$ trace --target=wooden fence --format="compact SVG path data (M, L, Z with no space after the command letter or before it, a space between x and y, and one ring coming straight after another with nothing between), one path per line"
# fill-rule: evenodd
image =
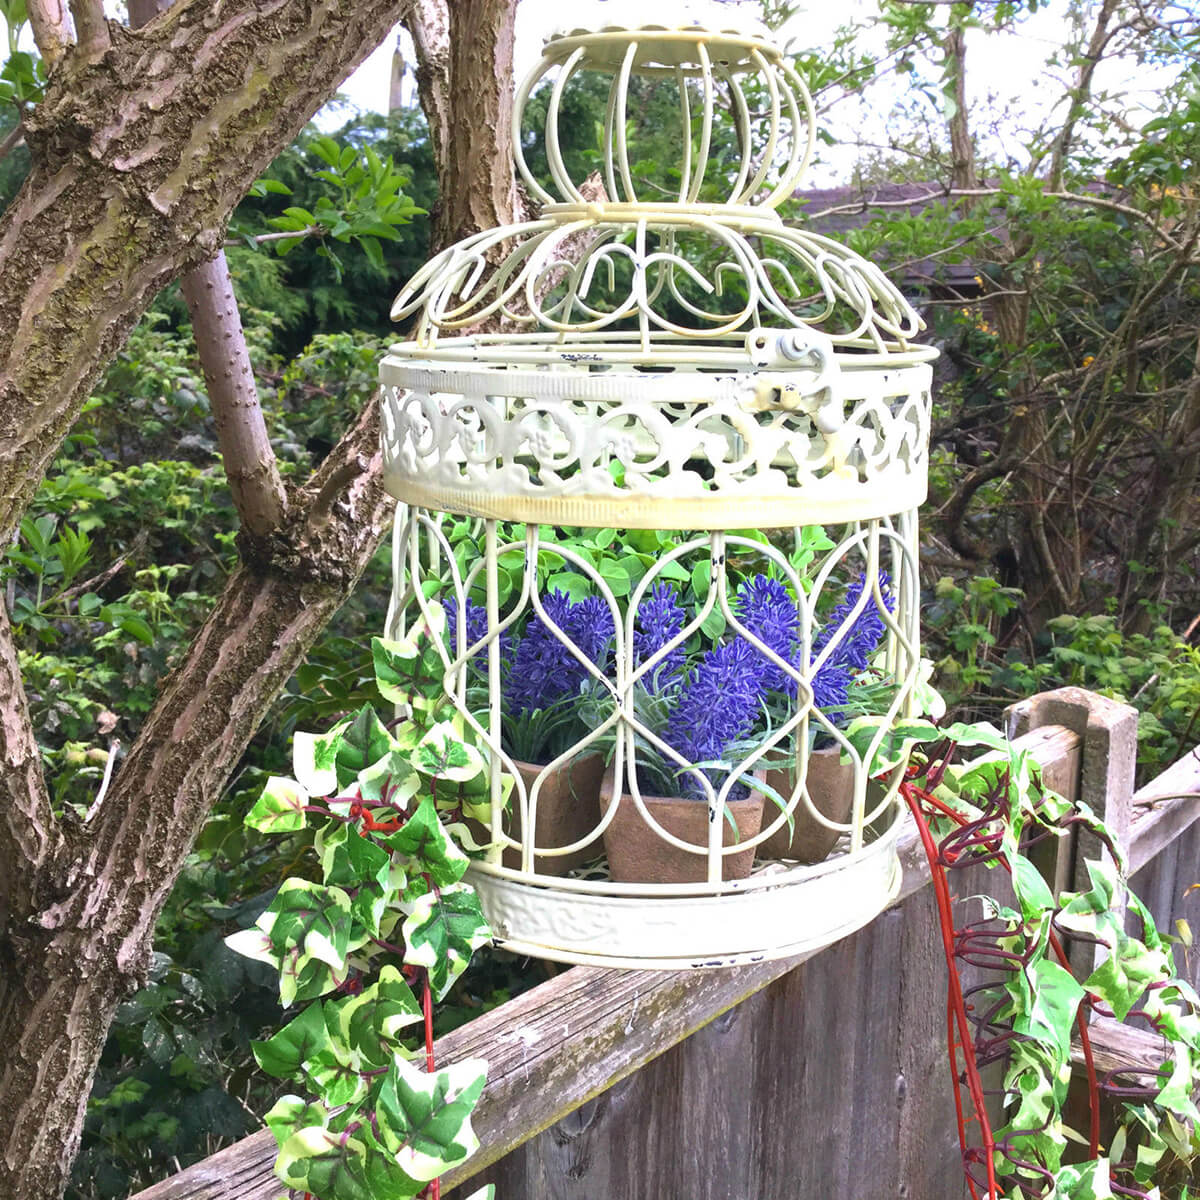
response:
M473 1121L482 1143L477 1155L442 1182L445 1200L461 1200L485 1182L496 1182L499 1200L952 1200L965 1196L945 1048L945 972L928 869L914 830L901 837L904 884L895 904L866 928L833 946L799 958L717 971L633 971L576 966L438 1041L439 1062L480 1055L489 1061L489 1080ZM1188 893L1200 869L1200 747L1134 794L1137 714L1127 707L1073 688L1034 697L1009 710L1010 734L1036 755L1053 787L1091 803L1122 835L1138 892L1167 932L1182 918L1200 933L1200 891ZM272 1173L275 1143L265 1130L130 1198L134 1200L275 1200L283 1189ZM1094 848L1084 836L1058 846L1045 868L1061 887L1071 885ZM1200 950L1192 961L1178 948L1179 971L1200 986ZM1120 1041L1107 1048L1100 1030L1101 1053L1126 1054ZM968 876L961 894L985 890Z

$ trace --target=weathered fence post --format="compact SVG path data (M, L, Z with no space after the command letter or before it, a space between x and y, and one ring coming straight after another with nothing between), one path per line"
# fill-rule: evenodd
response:
M1013 739L1047 725L1064 726L1079 734L1082 744L1077 797L1112 829L1123 854L1129 850L1137 747L1138 717L1135 708L1077 687L1066 687L1035 695L1006 709L1009 736ZM1068 842L1061 842L1053 882L1057 889L1087 890L1090 886L1084 862L1109 854L1094 833L1076 826ZM1096 947L1074 943L1068 949L1073 968L1085 977L1096 963ZM1054 787L1057 781L1047 777L1047 783Z

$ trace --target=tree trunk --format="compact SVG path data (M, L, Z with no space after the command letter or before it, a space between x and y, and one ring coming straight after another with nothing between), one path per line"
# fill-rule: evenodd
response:
M44 102L25 121L33 169L0 223L0 546L8 544L53 455L78 414L95 379L156 293L187 267L212 256L220 247L227 217L250 183L291 140L341 81L384 37L406 8L404 0L363 0L351 6L336 0L228 0L220 5L186 0L139 33L113 25L111 48L94 64L68 58L55 74Z
M372 404L288 508L277 531L238 541L244 558L184 660L163 685L159 700L100 806L82 828L53 818L6 619L0 624L0 1200L57 1200L66 1185L96 1064L117 1003L144 980L155 923L190 847L270 704L354 584L385 531L391 504L381 492L378 417ZM81 66L68 49L46 104L34 117L34 170L0 229L0 533L10 535L94 379L159 287L185 267L211 256L231 206L352 65L381 40L403 3L365 0L351 7L331 0L228 0L220 6L186 0L138 33L111 26L112 45L97 65ZM461 5L458 97L474 112L490 112L493 131L508 130L511 0ZM489 224L511 221L508 152L499 164L479 145L478 126L472 137L442 148L476 147L439 164L439 180L451 197L483 197L484 208L452 206L464 221L487 208Z
M392 508L380 486L378 413L372 403L298 500L303 522L289 531L286 557L243 565L233 576L182 664L173 674L92 821L65 837L69 850L16 880L13 912L22 918L0 941L0 1198L48 1200L61 1196L75 1154L90 1083L117 1003L145 981L155 923L194 839L268 708L345 598L386 531ZM32 830L54 841L56 831L29 821Z
M433 243L448 245L478 231L521 219L521 208L512 169L511 113L513 100L512 57L516 5L509 0L418 0L406 22L413 36L418 58L417 75L423 108L428 121L439 175L439 198L433 214Z

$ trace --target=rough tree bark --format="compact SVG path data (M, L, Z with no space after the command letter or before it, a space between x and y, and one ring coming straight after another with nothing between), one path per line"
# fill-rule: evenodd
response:
M110 25L111 46L95 64L71 52L52 77L46 99L28 119L26 135L33 161L30 177L0 223L0 544L7 544L59 443L82 406L92 383L157 291L184 269L211 257L221 247L226 216L251 181L292 138L350 70L378 44L405 10L405 0L362 0L352 6L331 0L229 0L219 5L186 0L140 32Z
M198 354L202 364L227 479L242 526L251 537L261 540L281 526L288 508L287 499L262 412L226 257L224 252L189 272L181 279L181 289L191 315Z
M91 1078L117 1002L142 980L155 921L197 832L269 704L350 589L385 530L388 506L378 487L378 425L373 410L365 413L308 486L298 492L274 534L242 541L244 559L181 666L175 671L99 809L83 829L54 819L5 614L0 618L0 1197L40 1200L61 1196L75 1151ZM34 169L0 226L0 538L8 539L95 378L160 286L220 247L227 214L252 180L404 11L403 0L366 0L349 7L332 0L228 0L220 6L186 0L140 33L105 25L110 45L95 62L64 45L47 100L29 122ZM508 0L463 5L459 36L479 38L472 61L489 63L478 92L500 95L511 45L489 61L489 41ZM442 168L453 193L497 194L508 165L473 158Z
M404 22L413 36L417 57L417 76L421 100L429 125L439 177L439 199L433 213L432 243L444 246L476 231L522 218L522 207L510 166L512 159L511 113L513 96L512 57L516 5L490 0L417 0ZM464 177L475 181L471 188L456 185Z

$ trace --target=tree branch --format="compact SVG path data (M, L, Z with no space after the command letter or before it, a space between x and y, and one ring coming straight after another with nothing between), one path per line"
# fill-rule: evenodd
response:
M426 118L435 149L435 159L439 162L448 150L450 123L450 18L446 0L416 0L404 22L413 40L416 60L415 71L418 87L418 97Z
M181 289L190 313L199 357L203 368L227 480L243 527L254 537L263 538L281 525L287 510L287 498L263 416L225 254L222 250L217 256L186 274L181 281Z
M64 838L54 815L42 767L40 752L33 729L7 609L0 601L0 945L8 938L22 937L21 928L47 899L51 888L47 866L64 851ZM0 975L6 968L0 958Z
M945 72L953 82L953 97L954 109L947 121L952 153L952 184L954 188L972 189L977 185L974 148L969 129L966 96L966 48L965 31L961 25L953 24L943 44L946 60Z
M1104 0L1096 19L1088 46L1077 71L1075 84L1070 90L1070 104L1064 124L1054 142L1047 179L1048 188L1054 192L1061 188L1065 162L1073 140L1075 127L1083 113L1090 96L1092 80L1110 35L1108 26L1119 5L1119 0Z
M512 170L511 116L513 92L513 37L516 5L508 0L418 0L404 21L412 34L417 52L417 77L421 102L428 119L439 175L439 198L432 218L434 242L445 246L481 229L492 228L520 219L521 205ZM464 178L472 179L472 187L454 186Z
M170 0L127 0L130 27L139 28L147 24L159 14L170 7Z
M23 144L25 135L24 125L19 121L0 143L0 160L4 159L11 152Z
M248 184L289 142L338 84L387 35L410 0L277 0L267 5L258 0L184 0L134 36L121 30L105 57L104 67L72 72L69 87L54 79L42 104L26 120L33 167L21 191L0 218L0 545L7 544L58 446L78 414L98 375L160 287L219 250L223 225Z
M27 12L35 43L49 73L53 71L62 60L71 41L67 13L63 0L27 0Z
M75 26L78 49L85 61L96 61L111 47L111 37L106 19L103 11L102 0L69 0L71 11Z

